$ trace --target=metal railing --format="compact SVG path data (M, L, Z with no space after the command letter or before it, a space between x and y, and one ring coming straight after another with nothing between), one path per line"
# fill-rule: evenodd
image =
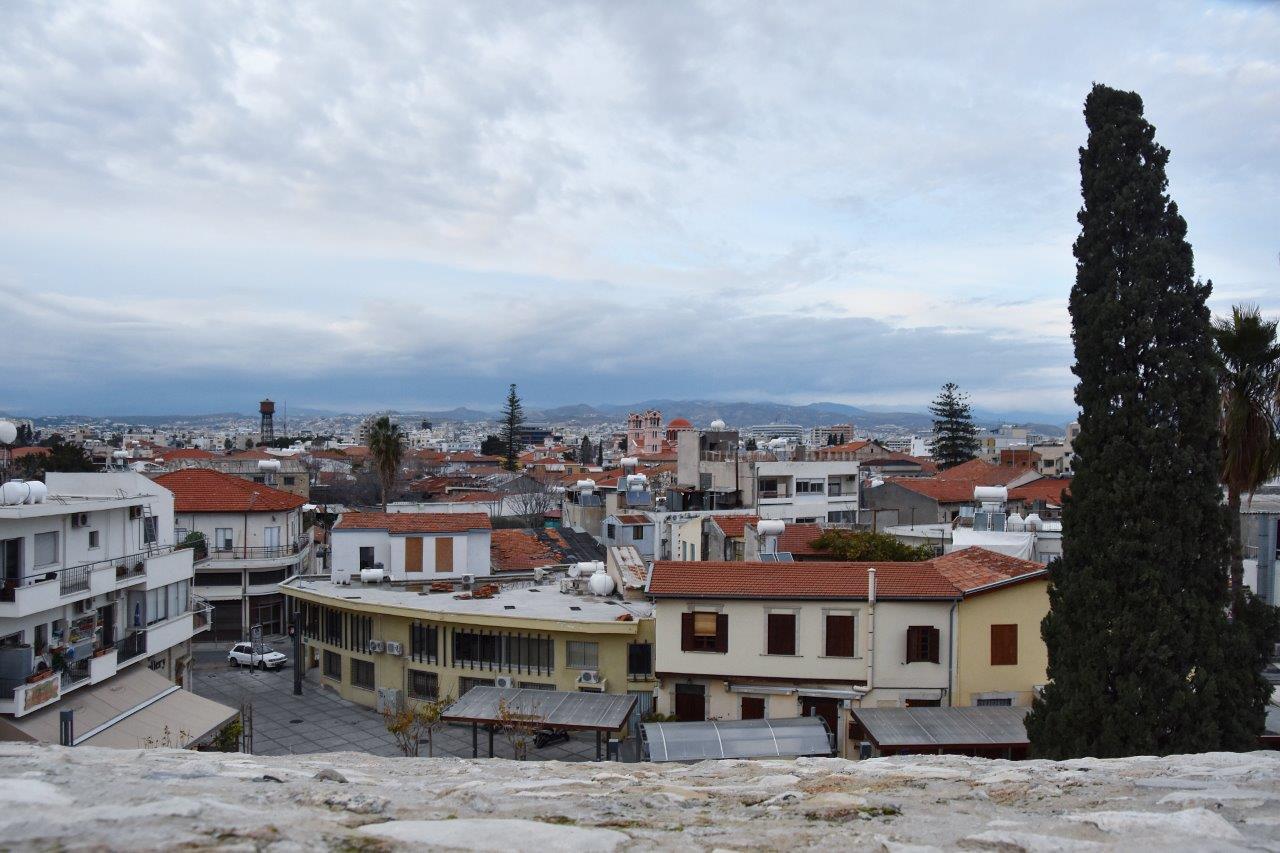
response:
M193 633L202 631L207 629L211 626L212 616L212 604L205 599L199 596L191 595L190 609L193 615Z
M132 659L146 653L147 648L146 631L136 631L117 643L117 661L121 662Z
M64 595L89 589L89 577L95 571L115 566L117 579L145 574L146 559L168 554L176 550L174 546L157 546L149 551L136 553L63 568L52 568L46 571L37 571L20 579L7 579L0 591L0 601L14 602L15 589L58 579L61 593Z
M210 547L208 556L212 559L270 559L294 556L302 553L310 542L308 538L301 538L293 543L276 546L234 546L226 547L215 544Z

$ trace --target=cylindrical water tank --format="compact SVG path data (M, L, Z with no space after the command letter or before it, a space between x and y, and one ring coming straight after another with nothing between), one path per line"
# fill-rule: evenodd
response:
M365 568L360 570L360 580L365 583L381 583L384 576L384 570L376 568Z
M635 457L623 457L620 463L623 468L635 468L638 464L638 459Z
M281 468L281 464L279 460L271 460L258 460L258 469L264 471L279 471Z
M1008 498L1008 492L1006 487L1000 486L977 486L974 490L974 500L980 502L1006 502Z
M1026 523L1022 516L1015 511L1007 518L1006 525L1006 530L1012 532L1025 531Z
M762 536L777 536L782 534L785 528L785 522L781 520L771 519L759 521L756 526L758 534Z
M709 426L711 430L717 431L724 430L727 424L721 419L716 419L711 422Z
M37 504L44 503L48 494L48 488L42 481L27 481L28 493L26 502L32 504Z
M772 439L768 443L768 447L773 448L785 448L789 443L787 439L780 437Z
M627 476L627 488L631 490L647 488L648 483L648 479L646 475L642 474L633 474Z
M593 573L588 582L588 589L593 595L602 596L607 596L613 593L615 586L613 579L602 568Z
M1029 531L1035 531L1040 529L1042 525L1042 519L1037 513L1030 513L1025 520L1025 528Z
M576 481L576 487L579 491L590 492L594 491L595 485L596 485L594 481L589 479L584 479Z
M0 504L5 505L15 505L23 503L26 499L29 489L26 483L19 479L14 479L0 485Z
M578 578L584 573L584 566L589 566L591 563L574 563L569 565L567 572L567 575L571 578Z
M121 449L113 451L112 456L115 459L120 460L129 458L129 455L127 451Z

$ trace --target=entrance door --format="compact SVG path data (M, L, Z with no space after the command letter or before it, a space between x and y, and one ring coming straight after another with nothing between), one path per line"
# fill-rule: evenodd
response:
M839 705L838 700L829 698L801 696L802 716L818 716L824 720L833 738L833 744L838 742L838 735Z
M361 570L366 569L372 569L374 565L374 547L370 546L361 546L359 549L359 567Z
M677 684L675 688L675 713L677 720L682 722L705 721L705 689L702 685L686 684Z
M273 549L267 553L274 556L280 547L280 536L281 528L278 526L269 526L264 528L264 546L269 549Z
M115 640L115 604L108 604L98 609L99 621L102 629L101 642L104 647L113 645Z

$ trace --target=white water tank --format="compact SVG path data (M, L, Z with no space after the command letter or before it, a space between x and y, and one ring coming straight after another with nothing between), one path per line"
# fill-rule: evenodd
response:
M726 428L726 424L723 420L719 419L715 419L710 423L709 428L714 431L721 431Z
M587 479L583 479L576 482L576 488L582 492L593 492L596 484L593 480Z
M768 520L761 520L756 524L757 533L761 536L778 536L782 534L785 528L785 522L781 520L770 519Z
M258 469L262 471L269 471L278 472L281 468L281 464L279 460L273 460L258 460Z
M598 596L607 596L613 593L615 585L613 580L602 567L592 574L588 582L588 588L591 594Z
M48 494L48 487L42 482L33 480L26 483L29 491L25 502L31 504L40 504L45 502Z
M377 568L364 568L360 570L360 580L365 583L371 583L376 584L381 583L384 577L384 570Z
M1023 532L1026 528L1026 523L1022 516L1015 511L1007 518L1006 525L1006 530L1010 532Z
M638 465L638 458L629 456L621 459L620 464L624 470L631 469L635 469Z
M573 578L577 578L581 576L584 570L583 567L591 565L589 563L574 563L569 565L567 572L568 577Z
M627 476L627 490L644 490L648 485L648 479L646 475L642 474L632 474Z
M1042 519L1037 513L1030 513L1025 520L1025 529L1028 531L1037 531L1041 529L1042 525Z
M1006 487L1000 486L977 486L974 490L974 500L978 502L989 503L1003 503L1007 502L1008 496L1008 491Z
M15 505L23 503L27 497L29 489L26 483L19 479L14 479L0 485L0 505Z
M778 437L769 441L767 446L772 449L781 449L787 447L790 443L786 438Z

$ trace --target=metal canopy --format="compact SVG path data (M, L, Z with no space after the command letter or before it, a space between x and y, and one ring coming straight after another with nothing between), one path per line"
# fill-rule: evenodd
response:
M548 728L605 732L617 731L625 725L637 702L637 696L588 692L575 692L478 686L471 689L447 708L441 718L448 722L498 724L502 722L502 703L511 715L535 718Z
M831 740L825 721L819 717L796 717L796 718L664 723L644 723L641 727L650 760L658 762L732 758L758 758L793 757L831 754Z
M854 708L852 712L867 733L869 739L880 748L918 747L937 748L972 747L1012 747L1029 745L1023 719L1029 709L1016 707L917 707L913 708Z

